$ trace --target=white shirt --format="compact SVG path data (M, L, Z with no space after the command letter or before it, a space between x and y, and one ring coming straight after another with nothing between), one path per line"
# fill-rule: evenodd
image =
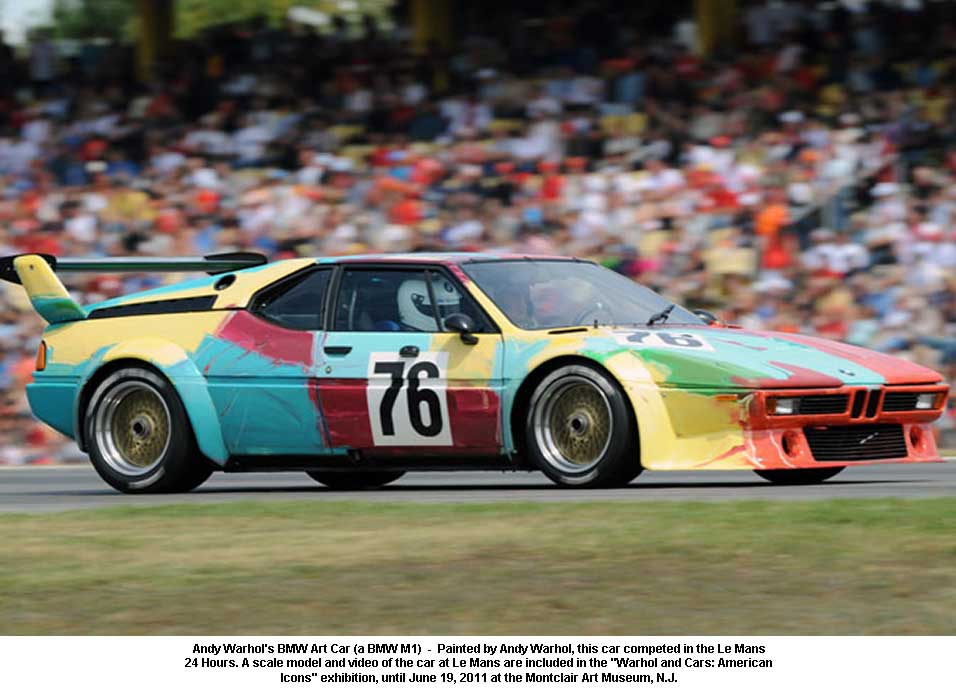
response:
M556 122L550 121L542 121L535 124L530 128L525 137L516 138L511 141L510 148L513 156L520 159L559 158L561 154L560 129Z
M594 104L601 100L604 83L599 78L588 76L582 76L572 79L567 93L565 96L565 101L572 104Z
M157 171L161 175L168 175L173 172L184 164L186 159L183 155L178 152L172 151L165 151L151 158L151 164Z
M480 238L484 230L483 224L479 221L475 219L469 219L454 225L447 230L444 235L447 241L456 245L472 240Z
M406 105L416 105L424 101L427 97L428 93L426 88L422 84L416 83L405 85L401 90L401 100Z
M949 241L919 241L909 246L912 259L918 263L924 263L947 269L956 268L956 243Z
M344 105L345 109L352 112L361 113L370 111L372 107L372 91L365 89L359 89L348 94L344 100Z
M254 125L240 129L233 135L233 146L235 151L241 159L252 160L257 159L262 157L265 151L265 145L271 140L271 136L269 132L265 127Z
M51 124L49 120L43 119L34 119L25 124L22 129L21 134L23 138L30 141L38 144L42 144L48 140L51 132Z
M28 140L9 140L5 143L0 145L0 170L13 173L24 173L28 171L33 161L40 156L40 149L35 143Z
M668 190L679 189L685 185L685 179L683 175L679 170L671 168L666 168L657 172L646 175L639 182L640 189L650 191L658 192Z
M450 100L442 104L441 111L443 116L449 120L450 124L449 129L455 135L470 131L485 131L492 121L492 112L487 104L480 102L476 103L459 100Z
M200 188L219 189L222 183L217 171L213 168L209 167L202 167L193 171L189 177L189 182L192 186Z
M184 139L184 144L189 148L206 154L226 156L233 153L233 143L230 137L225 132L213 129L203 129L190 132Z
M74 240L83 243L91 243L96 240L97 222L97 218L92 214L80 214L66 221L64 228L68 235Z
M559 115L562 111L562 104L556 99L546 94L528 102L526 109L527 114L531 117L542 116L550 116Z
M805 267L812 270L825 269L835 273L846 274L852 270L865 268L869 262L869 252L862 246L855 243L822 243L804 252L802 259Z

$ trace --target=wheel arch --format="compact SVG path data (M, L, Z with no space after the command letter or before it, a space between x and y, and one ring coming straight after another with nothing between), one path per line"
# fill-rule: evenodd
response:
M106 357L91 373L84 382L77 396L74 417L74 428L76 440L81 450L87 451L84 421L93 396L100 384L113 374L124 368L134 367L149 370L168 382L179 397L188 417L197 446L204 456L219 466L224 465L228 458L228 452L225 445L217 412L199 369L190 359L184 358L173 363L161 363L145 354L139 355L117 352L113 358Z
M522 457L523 433L532 394L537 386L547 375L560 368L569 365L582 365L598 370L621 389L637 444L638 463L641 457L640 434L636 413L626 389L620 379L604 365L594 359L579 355L562 355L547 360L536 366L520 384L512 400L508 424L511 437L511 451Z

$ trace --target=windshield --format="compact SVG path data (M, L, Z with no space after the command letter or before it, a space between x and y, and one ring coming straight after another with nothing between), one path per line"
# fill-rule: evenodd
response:
M589 262L520 260L464 263L462 268L507 316L511 322L523 329L548 329L590 325L621 326L644 325L653 317L671 306L671 302L652 291L608 269ZM656 324L705 324L702 320L686 309L676 306L662 319L656 318Z

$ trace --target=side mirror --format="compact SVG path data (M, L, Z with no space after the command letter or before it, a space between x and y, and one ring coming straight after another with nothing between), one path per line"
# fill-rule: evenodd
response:
M447 317L444 321L444 326L447 330L458 333L463 343L473 345L478 343L478 338L472 333L474 329L474 323L470 317L461 313L455 313Z
M702 309L694 309L692 312L698 317L705 321L708 325L715 326L721 326L722 324L719 318L709 311Z

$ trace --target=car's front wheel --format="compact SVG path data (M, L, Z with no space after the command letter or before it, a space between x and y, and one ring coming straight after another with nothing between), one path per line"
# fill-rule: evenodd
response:
M788 469L754 470L757 475L775 484L786 485L807 485L820 483L836 475L846 468L839 466L835 467L812 468L806 469Z
M532 393L525 428L525 448L532 462L551 479L560 485L570 487L601 487L625 485L641 473L636 432L624 394L619 385L596 368L578 364L559 367L545 376Z
M405 474L400 471L353 471L324 471L308 472L309 477L333 490L358 490L379 488L396 480Z
M211 465L198 451L185 409L171 384L159 375L145 368L130 367L121 369L108 376L94 391L85 419L86 435L90 458L97 472L108 484L125 493L185 492L196 488L208 478L212 471Z

